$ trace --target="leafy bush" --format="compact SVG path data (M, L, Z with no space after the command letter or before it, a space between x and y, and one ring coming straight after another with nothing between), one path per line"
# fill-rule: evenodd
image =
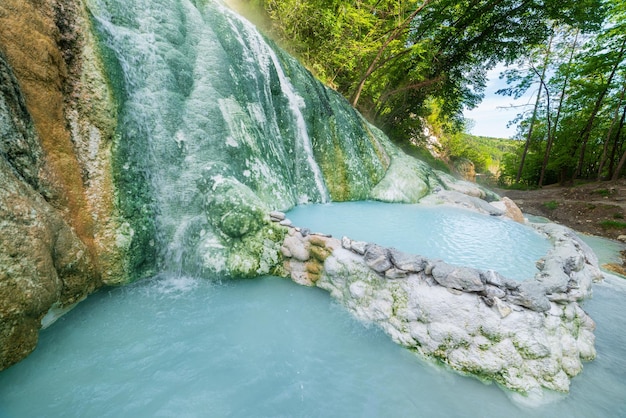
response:
M604 220L599 222L599 224L602 228L607 229L622 229L626 228L626 222L619 221L613 220Z
M544 202L543 205L546 209L551 210L555 210L559 205L559 203L557 201L553 200L552 201Z

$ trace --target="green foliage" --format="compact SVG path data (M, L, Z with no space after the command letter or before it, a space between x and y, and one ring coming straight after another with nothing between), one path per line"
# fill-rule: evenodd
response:
M613 220L604 220L599 222L599 224L602 228L609 229L622 229L626 228L626 222L619 221Z
M453 133L455 134L444 135L442 141L452 159L459 158L464 158L474 162L476 173L486 173L490 172L494 174L498 172L506 154L512 152L515 148L517 144L514 140L476 136L465 133Z
M548 201L543 203L543 205L546 209L551 210L556 210L554 209L558 208L559 204L557 201L553 200L552 201Z
M520 149L507 163L507 182L518 177L521 183L540 185L558 182L562 184L573 184L577 178L595 180L617 178L622 174L623 164L626 159L626 130L624 124L626 117L626 2L621 1L603 3L601 8L592 12L607 18L601 25L594 24L599 21L595 16L582 26L574 26L560 22L552 27L551 45L538 44L524 60L516 62L516 68L504 73L509 86L499 92L517 97L533 89L538 104L518 116L518 138L524 139L528 147L527 151Z
M556 21L582 25L602 9L600 0L563 0L558 2L534 0L486 0L470 1L444 0L408 0L400 2L389 0L362 0L351 2L336 0L247 0L263 8L271 23L269 31L302 60L318 77L350 99L366 115L394 139L405 141L414 137L420 126L419 117L429 113L424 103L435 98L440 100L442 114L452 121L460 122L463 107L472 107L480 101L487 70L500 62L511 62L528 52L529 48L546 40L552 23Z

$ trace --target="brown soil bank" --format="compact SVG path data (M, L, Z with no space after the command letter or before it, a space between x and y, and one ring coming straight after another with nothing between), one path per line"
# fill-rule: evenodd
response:
M586 183L569 187L564 187L556 185L547 186L540 189L523 191L519 190L495 190L502 196L506 196L514 200L524 213L546 217L555 222L560 223L580 232L600 236L611 239L617 239L622 235L626 235L626 179L613 182L600 182Z
M542 216L580 232L626 242L626 180L595 182L585 183L574 186L563 186L553 185L534 190L509 190L499 189L495 190L499 195L508 197L514 201L524 213L533 215ZM622 264L609 264L602 267L626 277L626 249L622 254Z

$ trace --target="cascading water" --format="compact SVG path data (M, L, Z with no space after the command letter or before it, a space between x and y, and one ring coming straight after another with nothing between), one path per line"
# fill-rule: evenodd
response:
M88 4L108 57L108 64L121 108L117 151L119 170L117 181L124 193L120 197L124 214L131 222L135 253L133 265L138 277L151 275L160 270L203 275L253 271L249 262L233 261L231 238L239 239L251 230L231 232L216 227L230 211L226 208L218 220L206 208L231 203L241 212L246 212L239 201L245 200L254 216L270 209L286 209L300 203L330 201L326 176L334 199L362 199L383 175L385 154L373 131L336 93L326 91L288 57L274 51L252 25L222 6L212 2L200 6L188 1L117 1L89 0ZM316 160L328 167L323 173ZM297 90L289 79L301 84ZM220 193L218 203L213 196Z

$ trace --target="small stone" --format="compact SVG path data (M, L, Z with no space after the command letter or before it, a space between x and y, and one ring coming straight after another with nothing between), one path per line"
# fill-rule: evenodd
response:
M465 267L458 267L447 264L443 262L436 263L432 271L433 278L442 286L468 292L479 292L485 290L485 285L480 276L480 272L474 269Z
M437 263L441 261L439 260L426 260L425 262L424 269L424 273L429 276L432 275L432 272L436 264Z
M509 294L507 298L510 302L527 308L537 312L545 312L551 309L551 304L546 296L544 287L540 283L533 281L527 281L521 283L519 290L516 294Z
M311 232L310 229L306 228L301 228L300 231L301 235L304 237L309 236Z
M619 235L617 238L617 240L624 242L626 242L626 235Z
M368 243L367 242L359 241L352 241L351 244L351 250L356 253L362 255L364 255L366 251Z
M501 318L505 318L506 317L512 313L512 309L504 302L499 298L495 297L493 299L495 307L496 307Z
M502 289L496 286L491 285L487 284L485 287L485 289L482 293L485 297L492 298L496 297L500 298L504 298L506 296L506 292Z
M343 248L348 250L352 250L351 241L348 237L343 236L341 240L342 249Z
M289 236L285 238L281 251L285 256L290 253L289 257L292 257L300 261L307 261L310 257L309 250L308 252L307 245L303 241L296 236Z
M284 219L279 222L279 224L282 226L292 226L292 221L288 219Z
M287 218L286 217L285 213L278 211L273 211L269 213L270 219L275 222L279 222L284 220Z
M563 269L566 274L570 274L573 271L577 272L582 270L584 266L585 261L583 255L579 254L575 254L567 258L564 263Z
M397 279L406 278L408 274L407 271L406 271L393 267L385 271L385 277L388 279Z
M480 273L480 274L486 284L496 286L502 289L513 290L518 290L520 283L514 280L506 278L497 272L493 270L488 270Z
M425 259L421 256L409 254L393 248L389 250L390 254L390 258L394 266L401 270L418 273L424 270Z
M385 248L375 244L369 244L366 250L364 255L364 259L367 265L376 272L381 273L391 268L392 264L389 258L389 250Z

